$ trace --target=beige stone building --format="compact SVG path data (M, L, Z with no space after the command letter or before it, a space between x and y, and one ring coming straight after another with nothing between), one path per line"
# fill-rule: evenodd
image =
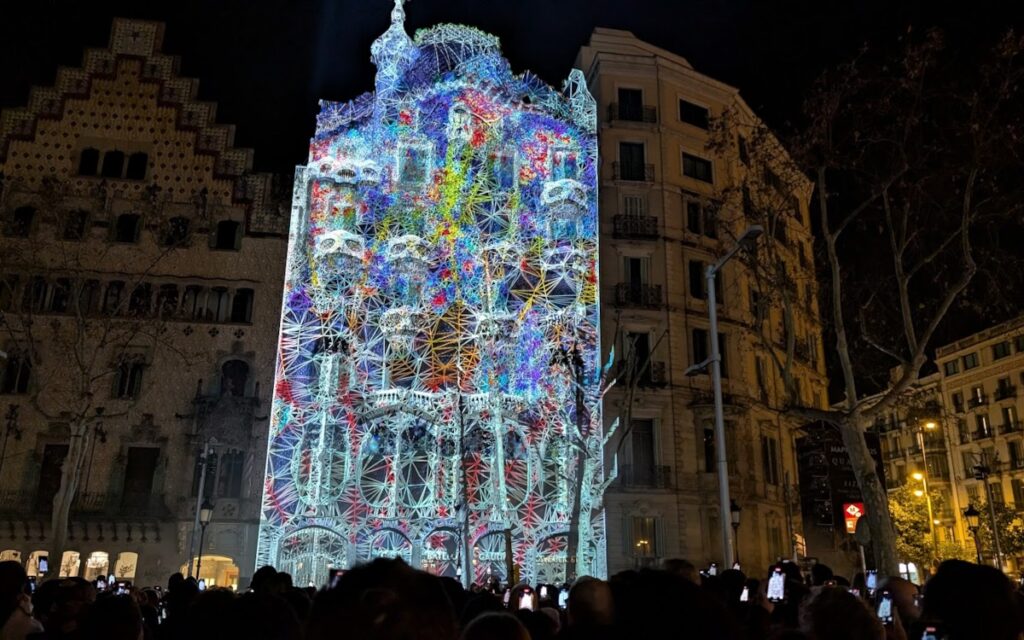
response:
M0 558L22 560L31 576L40 572L40 557L59 564L60 574L93 578L110 573L145 585L160 584L186 564L193 530L201 444L209 441L216 463L209 465L205 493L216 509L205 532L202 576L215 585L245 586L253 568L266 443L266 412L272 383L286 243L289 193L278 193L270 176L252 173L252 151L233 146L234 128L216 123L215 104L197 101L198 81L178 75L178 59L161 51L164 27L157 22L115 19L108 48L87 50L81 67L59 69L54 86L33 89L27 106L0 113L0 319L0 466ZM70 450L83 454L63 555L55 557L51 514Z
M966 337L936 350L937 372L921 380L904 403L875 425L882 435L888 487L902 486L913 474L927 469L928 481L941 493L948 508L938 515L938 539L958 542L973 550L974 542L962 512L970 505L982 510L982 518L989 515L982 507L987 500L1024 510L1024 427L1020 419L1021 405L1018 389L1024 382L1024 316ZM1006 553L1004 561L1007 570L1019 570L1021 560ZM922 429L925 437L924 458L917 433ZM984 554L988 560L994 559L994 550L986 548Z
M607 421L621 420L608 455L609 470L617 457L618 477L606 494L609 573L681 556L697 563L722 562L709 374L686 376L687 368L707 358L710 338L703 268L725 253L752 222L766 225L768 233L761 241L783 268L787 304L772 303L743 257L726 264L717 291L722 352L731 498L742 508L737 547L742 565L762 568L779 557L792 557L801 532L795 486L794 440L799 422L779 412L786 403L825 407L827 382L820 347L820 330L808 208L811 184L796 174L772 137L758 134L759 122L734 88L696 72L684 58L641 41L628 32L598 28L576 58L599 105L601 170L601 264L603 345L615 348L619 379L604 401ZM787 394L773 356L783 363L791 356L795 400ZM726 144L709 145L716 121L726 122ZM770 217L752 213L768 209L767 193L783 204ZM753 147L774 146L769 161ZM786 309L792 309L791 322L783 321Z

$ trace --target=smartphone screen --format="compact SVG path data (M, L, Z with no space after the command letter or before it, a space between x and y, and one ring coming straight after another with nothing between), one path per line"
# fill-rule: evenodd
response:
M892 608L892 600L890 594L887 592L883 592L879 601L877 611L878 618L885 624L891 623L893 621Z
M749 587L744 586L739 598L740 602L749 602Z
M36 589L37 583L35 576L28 576L28 582L30 593L34 593Z
M539 597L542 599L547 598L548 592L548 588L546 585L542 585L539 589Z
M772 573L769 579L767 591L767 597L769 601L776 602L782 602L785 598L785 576L780 568L775 568Z
M716 576L717 574L717 564L715 563L711 563L707 571L708 575L711 576Z
M198 582L198 587L199 591L204 591L206 588L206 583L205 579L200 579Z
M861 593L859 589L855 588L851 588L850 591L854 596L860 597Z
M107 588L107 584L105 580L101 578L97 579L96 588L101 591L105 590Z
M510 603L511 589L512 588L506 588L503 595L503 603L507 608Z
M926 627L922 635L921 640L938 640L938 635L936 627Z
M48 559L45 555L38 558L38 571L44 574L48 572Z
M873 570L869 570L866 575L866 588L870 591L868 592L872 592L876 589L877 581L877 573Z
M741 567L739 562L735 562L732 567L733 570L737 570L737 571L741 570Z
M558 598L558 608L565 609L567 605L569 594L569 590L565 588L560 590Z
M523 609L534 610L534 603L533 601L534 595L531 589L527 589L521 594L519 601L519 609Z
M116 595L122 595L127 594L129 591L128 587L128 583L123 581L117 583L117 588ZM202 582L204 581L200 581L201 589L206 584Z

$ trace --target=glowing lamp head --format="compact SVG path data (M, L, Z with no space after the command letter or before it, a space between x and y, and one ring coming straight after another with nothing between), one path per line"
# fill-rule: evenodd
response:
M918 490L914 490L914 495L919 498L924 496L924 491L919 489Z
M924 477L922 473L920 472L915 472L912 474L912 478L916 481L922 481Z

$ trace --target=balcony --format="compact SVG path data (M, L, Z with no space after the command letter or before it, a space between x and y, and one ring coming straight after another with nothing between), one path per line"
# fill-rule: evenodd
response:
M1024 432L1024 423L1019 420L1009 422L1000 425L999 429L1001 434L1006 435Z
M894 449L886 452L884 457L886 461L899 460L905 458L905 452L900 449Z
M614 238L630 238L655 239L659 237L658 218L651 216L616 215L613 219L614 226L613 235Z
M975 430L972 435L972 440L975 441L987 439L994 437L994 430Z
M650 164L613 162L613 176L614 180L644 182L654 182L654 165Z
M166 505L163 494L118 495L111 493L83 493L76 496L71 512L82 516L91 515L113 517L121 516L128 517L147 517L158 518L170 515L170 511Z
M608 117L609 121L620 121L650 123L657 123L657 108L653 106L625 105L618 103L610 103L608 111Z
M1011 459L1007 463L1010 470L1019 470L1024 469L1024 459Z
M982 394L983 395L973 396L967 399L967 404L968 408L976 408L988 404L988 399L986 395Z
M660 308L662 304L662 289L660 285L618 283L615 289L615 305L619 307Z
M636 466L628 464L619 466L616 482L619 487L626 489L668 489L673 488L672 467L663 465L649 466Z
M995 400L1002 400L1016 397L1016 385L1001 385L995 390L994 395Z
M644 360L647 358L640 358L636 365L637 369L643 368L644 369L636 374L635 386L639 388L664 387L667 383L667 376L665 363L660 361L651 361L644 366ZM619 363L619 367L616 375L621 381L623 386L628 387L634 386L632 381L630 368L631 364L623 361Z

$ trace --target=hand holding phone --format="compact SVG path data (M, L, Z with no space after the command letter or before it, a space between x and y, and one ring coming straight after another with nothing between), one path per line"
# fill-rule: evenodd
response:
M559 591L558 602L558 607L561 609L565 609L567 606L569 594L569 589L564 587Z
M531 611L535 609L534 597L534 593L532 589L526 587L523 591L519 599L519 609L527 609Z
M891 594L887 591L883 591L878 602L877 615L883 624L890 624L893 622L892 601Z
M739 599L740 602L749 602L749 586L744 586Z
M767 592L767 599L771 602L781 602L785 600L785 577L780 566L776 566L773 570L769 578Z

